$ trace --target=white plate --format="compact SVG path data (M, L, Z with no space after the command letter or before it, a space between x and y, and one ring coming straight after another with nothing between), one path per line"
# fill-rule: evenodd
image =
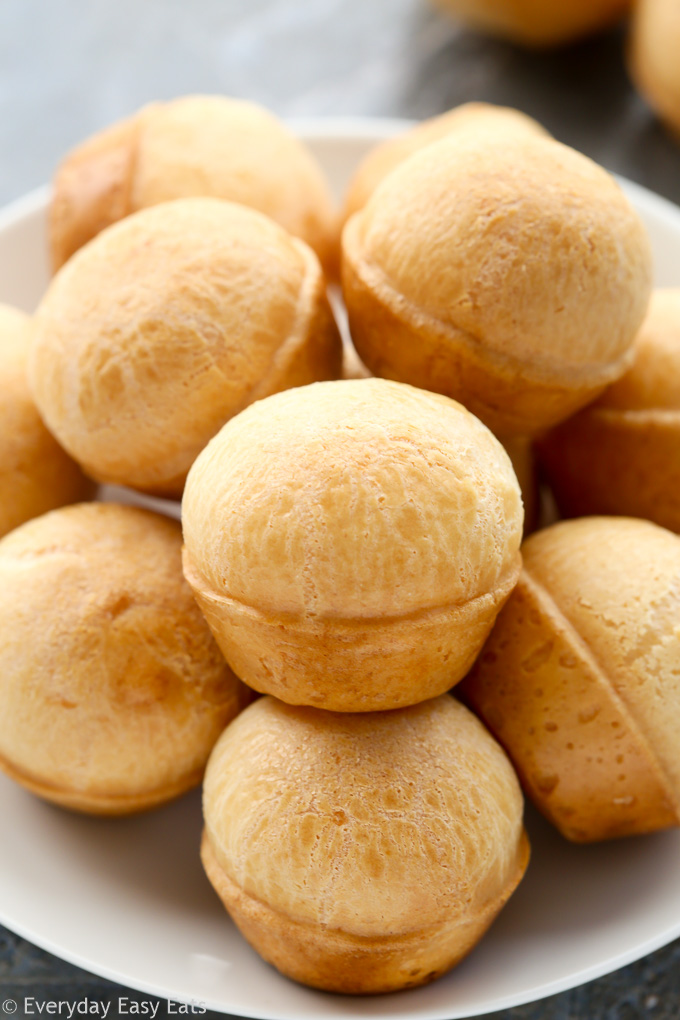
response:
M0 921L38 945L93 972L148 993L184 1002L202 1001L210 1008L243 1016L281 1020L370 1017L451 1020L507 1008L573 987L631 962L680 936L680 830L590 847L570 846L531 811L527 819L534 852L527 876L484 940L468 959L446 977L423 989L372 998L350 998L319 993L294 985L262 962L239 936L204 877L198 859L200 801L197 792L147 816L111 821L78 817L43 803L0 777ZM46 285L45 240L46 190L27 197L0 213L0 299L31 311ZM296 126L317 153L339 192L361 156L374 142L406 127L403 122L315 121ZM680 285L680 210L636 185L622 182L650 230L660 285Z

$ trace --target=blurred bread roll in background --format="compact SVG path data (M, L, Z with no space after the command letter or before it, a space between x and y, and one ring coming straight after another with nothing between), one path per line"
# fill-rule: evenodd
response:
M280 389L340 375L342 350L340 338L327 300L325 280L317 258L307 245L255 210L216 199L200 198L169 202L137 213L103 231L56 274L37 311L30 377L34 398L46 422L65 448L95 478L166 496L181 496L185 476L195 457L226 420L251 402Z
M627 518L590 517L554 525L531 536L522 547L524 565L520 579L473 670L460 687L461 694L506 749L531 799L568 839L583 842L654 831L680 822L680 747L677 737L680 721L680 537L649 522Z
M680 68L678 58L680 51L680 8L675 0L637 0L634 6L629 49L629 67L636 85L653 109L676 135L680 135Z
M509 133L499 142L491 132L460 132L425 147L388 174L364 208L349 219L343 232L343 287L354 346L371 372L454 397L502 436L533 434L575 413L624 372L631 360L631 347L650 298L652 269L650 244L641 220L611 175L580 153L540 135Z
M530 47L549 47L567 43L610 26L622 18L631 6L631 0L434 0L436 6L474 28L504 37Z
M0 767L12 778L43 798L79 811L116 815L151 808L199 784L208 755L223 728L249 700L249 692L231 672L214 642L181 572L181 530L176 522L137 508L92 502L57 510L24 525L0 541Z
M269 697L258 700L227 728L211 756L204 786L205 831L201 855L209 878L240 931L266 960L293 979L322 989L359 994L393 991L430 982L459 961L479 940L522 877L529 858L528 841L522 826L522 797L516 777L503 752L475 717L450 696L445 696L396 712L350 715L289 706Z
M420 122L408 131L375 146L362 161L351 180L345 197L344 220L364 206L384 177L407 158L426 146L459 130L472 129L488 131L501 136L506 132L547 134L538 122L518 110L480 102L470 102L459 106L440 115Z
M259 401L227 424L199 457L189 475L183 501L186 576L227 660L246 684L294 704L308 704L336 711L372 711L412 704L446 691L467 672L517 579L523 517L519 486L506 452L489 431L461 406L443 397L379 378L315 384Z
M89 498L94 492L95 484L84 476L77 464L59 445L42 421L29 390L27 370L32 333L31 317L16 309L0 303L0 537L26 521L57 507Z
M326 266L335 261L336 215L328 186L320 167L308 149L274 115L255 103L221 96L194 95L147 106L134 115L92 136L67 155L56 172L49 215L50 246L54 270L103 228L140 209L173 199L205 196L234 201L259 210L308 243Z
M636 339L634 362L628 371L593 403L543 437L537 447L544 470L563 516L573 517L591 514L615 514L645 518L680 533L680 288L654 291L648 314Z

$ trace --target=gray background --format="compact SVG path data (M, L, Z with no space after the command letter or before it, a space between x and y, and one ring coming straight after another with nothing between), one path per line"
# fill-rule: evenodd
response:
M467 32L428 7L422 0L172 0L0 0L0 205L47 181L60 155L86 135L148 101L196 91L219 92L258 100L283 116L342 115L426 117L473 98L515 106L536 117L560 139L584 151L599 162L680 203L680 147L666 134L629 83L624 66L625 31L619 28L596 39L546 54L532 53ZM499 1020L633 1020L640 1017L668 1020L680 1017L680 943L676 943L617 973L535 1005L494 1014ZM115 1004L123 990L57 960L0 928L0 999L38 998L112 1001L109 1017L117 1016Z

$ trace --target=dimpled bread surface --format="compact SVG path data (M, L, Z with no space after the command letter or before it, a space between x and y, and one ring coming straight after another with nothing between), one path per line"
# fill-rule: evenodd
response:
M591 405L543 437L538 447L543 465L563 516L582 516L588 514L617 514L647 518L676 532L680 531L680 289L655 290L645 321L636 339L633 364L623 377L610 387Z
M252 207L274 219L293 235L307 241L325 264L335 261L336 217L328 185L317 162L303 143L293 136L275 116L256 104L223 96L196 95L149 105L131 117L94 135L68 154L56 172L49 216L51 254L55 271L76 251L106 226L143 208L176 198L216 197Z
M459 130L468 128L483 129L499 133L505 131L528 132L534 134L547 134L544 128L533 119L515 109L478 102L470 102L452 109L443 114L418 123L410 130L394 138L389 139L373 148L360 164L350 183L345 200L344 215L345 219L363 207L385 176L410 156L424 147Z
M518 484L505 451L486 428L454 401L385 380L369 379L316 384L260 401L226 425L190 471L183 503L185 573L227 659L246 684L291 703L310 704L337 711L371 711L415 703L446 690L466 673L518 576L522 510Z
M200 783L208 755L223 728L249 699L249 692L229 670L181 574L181 531L176 522L137 508L92 502L54 511L22 526L0 542L0 768L38 795L72 809L99 814L122 814L155 806Z
M461 687L462 694L507 750L529 794L541 810L572 840L587 841L649 831L679 824L680 752L677 738L680 709L680 537L644 520L596 517L560 523L533 535L523 546L524 567L519 582L470 676Z
M536 464L532 440L522 437L499 438L509 456L519 484L522 497L524 513L524 534L528 534L534 529L538 521L539 497ZM343 361L342 378L346 380L370 378L371 374L361 361L351 344L345 344L343 350Z
M544 0L435 0L436 5L475 28L505 37L525 45L538 48L561 45L603 29L621 19L631 6L630 0Z
M31 338L31 318L17 309L0 304L0 537L32 518L59 506L88 498L94 492L94 484L84 476L79 467L58 444L42 422L30 393L26 376Z
M353 341L360 357L374 374L397 379L456 398L500 435L533 434L571 415L626 371L634 338L644 316L651 291L651 247L640 219L612 177L586 157L553 140L528 133L504 135L501 147L491 132L462 131L430 145L404 162L385 178L365 207L348 221L343 232L343 286Z
M204 786L205 832L201 854L210 880L243 934L265 959L292 978L322 989L351 993L381 992L422 984L442 974L473 947L519 882L528 862L528 842L522 827L522 797L514 772L500 748L474 716L447 694L407 709L370 715L340 714L286 705L268 696L254 703L223 734L210 758Z
M62 444L94 478L168 496L180 496L187 470L202 448L227 419L251 402L277 390L340 375L342 345L326 298L324 277L315 254L303 243L257 211L216 199L198 198L166 203L138 213L107 229L74 256L53 280L38 309L29 379L42 416Z

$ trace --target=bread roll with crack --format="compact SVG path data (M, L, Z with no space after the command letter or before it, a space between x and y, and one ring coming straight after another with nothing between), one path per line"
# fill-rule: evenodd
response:
M336 992L366 994L408 988L433 980L458 962L476 944L517 885L527 865L530 847L522 826L522 796L507 757L474 716L447 694L437 699L394 712L357 716L289 706L269 697L258 700L225 730L210 759L204 786L205 829L201 854L208 877L242 933L262 956L289 977L312 986Z
M349 220L343 232L343 286L352 338L358 353L371 372L454 397L500 435L533 435L567 417L589 402L628 368L633 340L645 314L651 290L651 249L641 220L613 178L586 157L551 139L516 132L505 139L501 159L492 133L463 131L428 146L388 174L364 208Z
M293 235L307 241L325 265L335 261L336 216L328 184L311 152L273 115L255 103L219 96L193 95L147 106L131 117L95 134L68 154L56 172L49 214L50 246L54 270L58 269L72 254L104 228L132 213L171 199L212 196L249 206L271 217Z
M680 533L680 288L655 291L648 314L636 339L633 364L621 379L606 390L596 401L543 437L538 445L539 454L562 515L568 517L592 514L615 514L645 518Z
M197 460L189 475L183 503L184 572L223 652L237 674L253 688L294 704L308 704L336 711L376 711L415 703L445 691L466 674L517 578L523 515L519 487L506 452L489 431L462 407L442 397L378 378L321 383L276 395L253 405L226 425Z
M326 297L324 276L315 254L303 243L257 211L216 199L200 198L170 202L142 211L110 227L74 256L53 280L38 309L29 379L37 405L53 434L93 478L165 496L181 496L186 473L199 452L229 418L260 397L290 387L340 375L342 351L340 338Z
M0 537L30 519L57 507L93 496L95 486L61 447L47 429L40 417L30 393L26 376L31 338L31 320L28 315L7 305L0 305L0 483Z
M18 528L0 542L0 768L35 794L68 808L93 814L118 815L148 809L175 797L199 783L210 751L224 727L249 700L249 693L225 663L181 574L181 531L176 522L138 508L92 502L53 511Z
M524 567L518 584L503 610L479 660L460 688L463 696L506 749L531 799L568 839L584 842L653 831L678 824L680 805L680 753L677 736L680 723L680 537L648 522L626 518L595 517L560 523L535 534L523 544Z

